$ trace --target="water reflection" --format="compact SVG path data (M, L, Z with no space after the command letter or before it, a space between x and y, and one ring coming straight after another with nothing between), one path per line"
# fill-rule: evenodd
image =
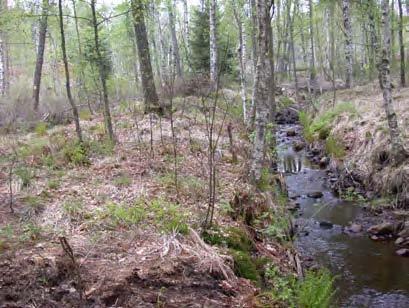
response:
M312 256L320 264L332 270L337 277L336 283L338 290L337 295L338 299L337 306L344 307L409 307L409 263L407 259L395 256L393 243L386 244L372 241L365 234L351 235L344 233L344 227L356 220L361 211L356 204L337 199L326 186L326 172L311 165L303 152L294 152L291 145L295 138L281 138L282 143L278 145L279 171L285 172L289 195L298 196L297 201L301 206L302 215L298 223L309 235L299 237L296 244L302 253ZM320 229L319 221L327 221L334 224L334 228L328 230ZM309 193L318 191L323 192L323 197L319 200L306 197ZM285 126L278 135L282 137L289 127Z

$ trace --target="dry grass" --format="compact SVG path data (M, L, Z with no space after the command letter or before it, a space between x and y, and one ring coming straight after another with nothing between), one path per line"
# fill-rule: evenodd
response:
M406 174L408 165L404 165L395 169L390 166L388 161L390 149L389 132L385 112L383 108L383 99L378 84L375 83L364 86L360 86L350 90L337 91L337 102L350 102L354 104L358 112L358 117L353 117L346 115L340 116L332 126L332 133L339 137L345 144L347 152L344 162L349 170L356 170L365 176L367 187L374 188L387 194L392 193L402 195L398 197L400 205L408 206L407 196L408 192L407 187ZM398 118L398 124L401 130L403 142L404 146L409 150L409 108L408 104L409 96L409 88L403 89L394 89L393 94L395 110ZM321 112L331 107L330 93L322 97Z

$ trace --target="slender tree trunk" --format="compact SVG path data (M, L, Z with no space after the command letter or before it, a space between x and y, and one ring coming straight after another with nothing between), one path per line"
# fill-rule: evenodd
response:
M79 120L79 116L77 107L72 96L71 90L70 77L68 62L67 57L65 37L64 29L63 16L62 4L62 0L58 0L59 20L60 29L61 43L61 47L64 66L66 81L66 87L67 97L72 109L75 124L76 132L79 142L83 142L81 129Z
M175 19L174 15L173 10L174 9L172 3L168 3L168 8L169 22L170 26L172 43L173 51L173 56L174 64L176 68L176 71L177 77L182 78L183 76L180 57L179 46L176 33L175 23Z
M270 107L271 92L272 76L270 56L271 56L271 40L270 5L266 2L271 2L267 0L256 0L257 12L257 19L258 35L257 39L258 47L258 56L257 67L254 86L256 87L255 94L256 113L255 128L255 137L253 147L251 168L250 173L252 181L256 184L260 182L264 165L266 142L266 132L271 106Z
M315 58L314 37L313 16L313 5L312 0L309 0L309 21L310 41L311 54L310 63L310 84L309 89L313 91L314 91L316 78Z
M145 113L155 112L156 113L163 114L164 111L161 105L157 94L153 76L150 55L149 45L146 28L145 24L143 0L132 0L131 2L133 15L134 19L134 24L137 41L138 50L140 65L142 84L144 95Z
M0 51L1 60L0 58L2 68L0 73L1 77L0 86L1 87L0 92L1 96L9 94L10 82L10 59L8 39L8 35L7 31L0 30L0 45L1 53ZM7 1L2 0L0 4L0 13L6 13L8 9L8 5Z
M252 43L252 52L253 68L252 66L253 72L253 79L255 80L256 71L258 54L257 51L257 20L256 7L255 0L250 0L251 18L252 31L251 35ZM253 82L252 93L251 104L251 108L249 118L249 125L251 128L254 124L256 111L255 102L255 94L256 88L254 83Z
M218 57L217 34L217 20L216 16L217 12L217 0L210 0L210 12L209 16L210 32L210 79L213 85L213 86L217 84L218 72Z
M48 0L43 0L42 7L42 14L40 22L39 36L38 43L37 57L34 75L33 88L33 97L34 105L33 107L36 112L39 106L39 100L41 83L43 63L44 61L44 55L46 39L47 28L48 20L48 9L49 5Z
M350 0L343 0L342 3L343 17L343 21L345 33L345 48L346 70L346 80L345 84L347 88L351 88L353 80L353 56L352 33L352 27L350 17Z
M182 0L183 4L183 22L184 26L183 27L183 31L185 39L185 45L187 49L188 56L189 56L190 46L190 37L189 18L189 12L187 0Z
M246 66L246 57L245 52L246 54L245 43L245 33L243 29L244 25L241 14L239 11L240 8L237 8L236 4L233 4L233 11L236 22L238 28L239 36L239 49L238 56L239 60L240 78L241 94L243 113L243 119L245 123L247 120L247 116L246 93L246 80L245 75L246 69L245 64Z
M1 32L0 34L0 96L4 96L6 93L6 76L5 69L6 71L5 55L6 51L5 49L5 45L2 38L1 37Z
M109 103L108 92L106 81L108 72L106 70L105 66L103 62L104 61L101 53L98 29L98 24L96 14L96 0L91 0L90 4L91 8L92 16L92 20L94 35L95 50L96 52L98 64L99 76L102 88L103 101L104 105L104 116L105 128L111 142L115 142L115 138L113 130L112 120L111 115Z
M382 79L384 107L385 110L389 128L393 159L396 165L401 164L408 156L408 154L403 146L401 135L398 125L397 117L393 105L391 86L390 70L391 48L391 34L389 14L389 0L382 0L382 14L383 34L382 61L380 67Z
M403 31L403 17L402 0L398 0L399 12L399 36L400 56L400 76L401 86L404 87L406 86L405 69L405 52L404 48Z
M290 9L288 9L288 16L287 16L289 24L290 40L291 51L292 63L293 71L293 75L295 86L295 93L297 101L298 99L298 85L297 70L296 61L294 35L294 24L296 13L297 7L295 2L291 19Z

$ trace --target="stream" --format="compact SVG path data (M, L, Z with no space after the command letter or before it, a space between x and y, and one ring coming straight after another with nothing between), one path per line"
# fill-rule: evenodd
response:
M344 228L356 220L363 211L359 204L343 200L334 196L327 184L328 179L327 172L312 164L307 157L306 150L295 152L292 148L293 142L301 140L301 126L292 124L280 125L277 134L279 165L279 171L285 174L289 197L300 206L296 220L300 233L296 241L296 246L301 255L314 261L318 266L328 268L336 277L335 284L336 290L335 307L377 307L398 308L409 307L409 259L396 256L393 242L376 242L370 239L365 232L355 233L347 233ZM320 192L324 195L320 198L311 198L306 195L314 192ZM291 129L296 131L296 136L289 137L286 132Z

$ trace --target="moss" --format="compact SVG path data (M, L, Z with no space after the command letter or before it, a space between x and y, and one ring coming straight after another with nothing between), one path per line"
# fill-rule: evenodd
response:
M253 260L251 256L248 252L233 250L231 250L231 255L233 256L234 262L234 270L237 276L251 280L256 282L260 281L260 274L257 269L256 263Z

